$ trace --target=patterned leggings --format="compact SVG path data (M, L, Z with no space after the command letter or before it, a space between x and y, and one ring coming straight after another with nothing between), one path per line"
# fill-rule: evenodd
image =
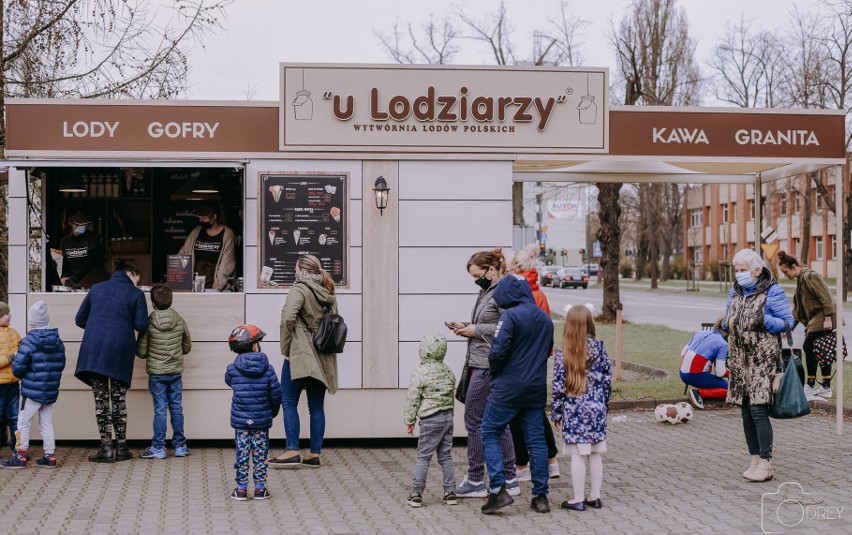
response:
M95 401L95 413L102 444L106 445L111 444L114 428L116 442L124 442L126 438L127 417L126 400L127 385L108 377L99 376L90 378Z
M251 456L254 467L253 476L255 487L260 488L264 487L267 477L267 461L269 445L269 430L243 430L239 429L235 431L236 451L236 462L234 466L236 470L236 483L242 487L248 484L249 458Z

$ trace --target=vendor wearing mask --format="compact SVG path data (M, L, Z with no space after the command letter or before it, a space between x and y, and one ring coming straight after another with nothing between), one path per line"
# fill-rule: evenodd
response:
M103 253L99 235L87 227L92 223L92 218L82 211L78 211L69 218L68 222L71 230L70 234L62 238L60 245L63 260L60 279L62 284L67 287L80 288L90 288L93 284L107 280L109 277L103 265Z
M194 272L201 276L205 276L205 288L222 291L227 287L229 277L233 275L235 267L235 238L232 230L220 222L218 209L213 206L207 205L201 207L196 211L196 215L199 219L199 225L191 231L179 253L183 255L192 255L193 259Z

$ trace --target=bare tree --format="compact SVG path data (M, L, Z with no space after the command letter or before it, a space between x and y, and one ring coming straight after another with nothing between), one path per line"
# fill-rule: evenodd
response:
M437 22L431 14L428 22L424 23L418 30L410 23L406 25L405 31L401 30L399 21L395 22L392 34L388 35L375 31L374 33L391 59L399 64L449 64L458 51L458 40L460 35L447 17Z
M598 196L600 225L596 234L596 239L600 242L603 255L600 259L600 273L603 289L603 300L601 313L598 318L602 321L615 321L617 312L621 307L619 291L618 266L620 254L620 245L621 227L618 222L621 215L620 194L623 183L596 183L599 190ZM614 219L615 224L611 224Z

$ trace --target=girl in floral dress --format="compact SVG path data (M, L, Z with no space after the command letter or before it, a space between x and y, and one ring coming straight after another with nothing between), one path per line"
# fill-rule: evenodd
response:
M551 417L556 431L561 430L566 452L571 454L571 473L574 497L562 503L562 508L583 512L587 507L601 508L600 492L603 474L601 454L606 451L606 436L607 414L610 400L612 375L610 362L603 343L595 338L595 326L591 311L586 306L576 305L567 310L562 347L555 350ZM590 492L587 500L584 492L587 459L590 473Z

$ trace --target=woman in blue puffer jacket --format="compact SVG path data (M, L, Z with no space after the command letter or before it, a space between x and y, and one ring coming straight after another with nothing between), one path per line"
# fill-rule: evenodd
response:
M727 362L731 373L726 402L741 405L744 431L751 459L750 467L742 474L747 480L759 482L772 479L774 472L771 465L773 438L772 426L769 420L769 408L774 402L774 382L781 369L781 347L779 334L792 327L793 316L785 294L756 252L750 249L742 249L731 259L736 272L736 281L730 293L723 326L728 333L729 352Z

